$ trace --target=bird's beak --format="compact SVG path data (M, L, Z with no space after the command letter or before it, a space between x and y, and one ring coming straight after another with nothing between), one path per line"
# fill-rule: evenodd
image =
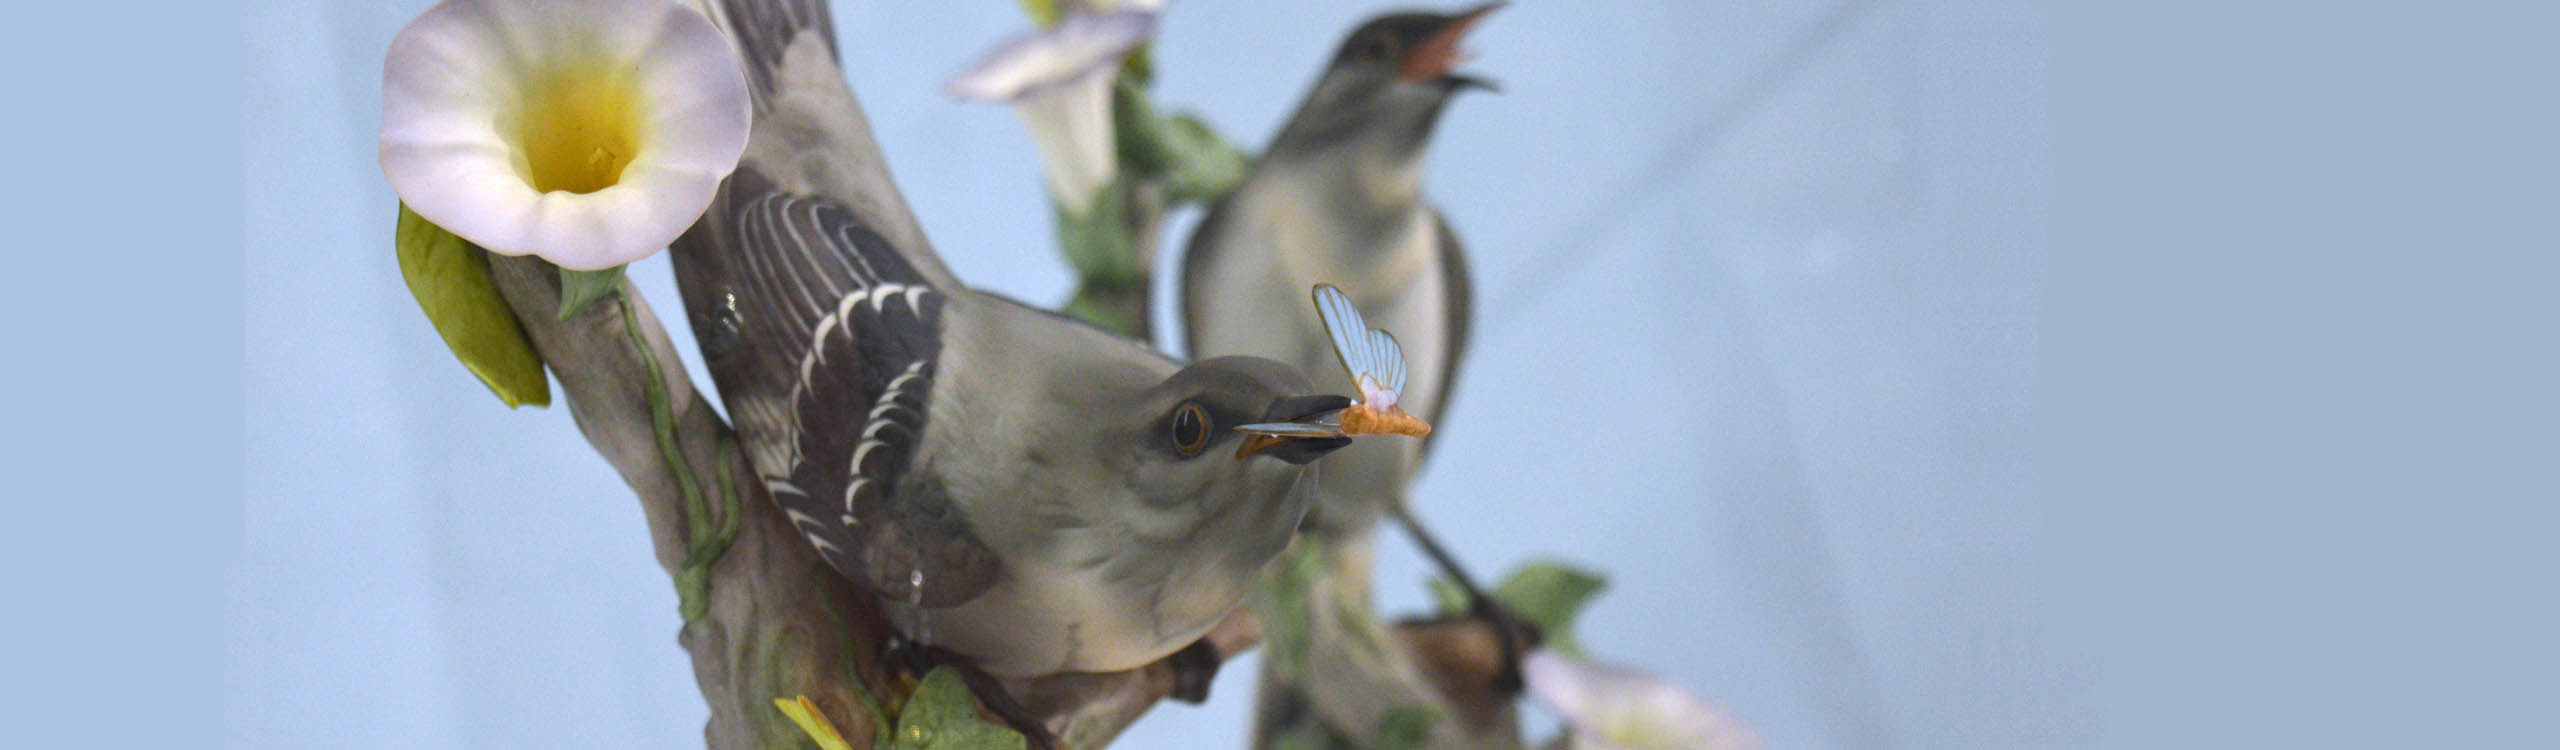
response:
M1303 465L1351 443L1351 438L1344 434L1337 420L1339 414L1351 403L1347 397L1335 395L1288 396L1277 400L1267 409L1262 422L1236 428L1247 435L1237 450L1236 459L1242 460L1258 455L1267 455L1294 464Z
M1451 70L1467 56L1456 47L1463 35L1486 15L1504 6L1505 2L1492 2L1461 13L1448 19L1441 27L1433 31L1408 54L1398 69L1399 77L1411 82L1440 81L1449 84L1453 90L1470 87L1495 88L1489 81L1469 76L1451 74Z
M1252 434L1247 437L1240 447L1236 457L1241 460L1258 455L1266 455L1297 465L1304 465L1352 442L1348 436L1322 437L1289 437L1266 434Z

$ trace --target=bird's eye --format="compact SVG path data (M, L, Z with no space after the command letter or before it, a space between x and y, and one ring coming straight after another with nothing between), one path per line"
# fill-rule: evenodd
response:
M1366 59L1374 61L1386 61L1392 56L1394 49L1393 41L1385 36L1374 36L1362 44L1360 54Z
M1208 416L1203 408L1196 404L1184 404L1176 412L1170 428L1174 445L1185 457L1197 454L1208 445L1210 433Z

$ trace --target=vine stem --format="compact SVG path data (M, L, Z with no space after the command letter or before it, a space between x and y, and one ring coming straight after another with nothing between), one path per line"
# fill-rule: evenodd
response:
M683 497L688 514L687 525L694 536L707 533L705 516L708 511L702 492L685 460L675 435L675 421L663 372L641 331L633 305L628 295L617 292L614 296L622 318L624 330L647 375L646 392L657 446Z
M708 567L720 556L736 533L738 516L734 485L728 469L734 449L731 437L724 434L718 442L717 479L726 513L716 519L681 447L672 406L672 399L661 365L644 336L638 315L629 295L618 290L614 294L625 333L646 373L646 393L655 440L662 460L682 496L685 516L687 554L676 575L680 613L687 624L696 621L708 611Z

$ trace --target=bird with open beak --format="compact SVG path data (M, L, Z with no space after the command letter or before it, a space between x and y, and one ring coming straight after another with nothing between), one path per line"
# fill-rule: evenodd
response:
M1440 421L1467 338L1471 296L1462 249L1453 231L1420 195L1421 152L1444 106L1456 92L1490 85L1452 69L1464 57L1458 42L1500 4L1451 13L1397 13L1367 21L1346 39L1303 102L1236 190L1218 202L1194 234L1185 257L1181 299L1189 353L1196 358L1225 355L1270 356L1317 373L1337 363L1337 348L1322 318L1304 314L1302 290L1328 282L1381 328L1398 332L1411 367L1408 387L1397 389L1394 405L1428 423ZM1350 448L1328 464L1326 493L1310 522L1318 527L1365 531L1383 514L1399 507L1423 454L1419 441L1384 441Z
M1471 328L1471 287L1464 250L1450 225L1422 194L1423 154L1445 108L1459 93L1493 86L1456 68L1467 56L1460 44L1501 5L1495 3L1452 12L1401 12L1370 18L1348 34L1239 187L1216 203L1191 238L1184 260L1180 302L1191 356L1253 355L1274 357L1314 374L1350 357L1330 316L1305 316L1300 289L1329 282L1341 307L1365 312L1369 323L1396 333L1406 368L1385 379L1358 382L1364 409L1345 411L1335 420L1346 432L1390 426L1400 414L1422 423L1442 423ZM1526 640L1408 511L1405 498L1425 454L1422 441L1360 441L1326 460L1305 533L1322 548L1326 575L1306 600L1321 609L1336 601L1369 602L1375 527L1382 516L1402 522L1427 555L1468 591L1478 614L1496 625L1506 657L1514 657ZM1306 673L1325 675L1327 690L1297 691L1281 685L1304 676L1265 664L1264 725L1314 716L1339 732L1369 732L1402 697L1426 691L1418 667L1362 649L1363 634L1340 625L1351 619L1299 611L1309 631ZM1433 747L1480 747L1515 741L1491 726L1469 725L1436 737ZM1506 658L1494 688L1517 687L1516 658Z

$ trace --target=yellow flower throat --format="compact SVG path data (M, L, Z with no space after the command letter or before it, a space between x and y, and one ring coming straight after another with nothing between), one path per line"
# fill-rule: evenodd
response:
M564 191L583 195L615 185L642 144L642 95L630 71L593 64L556 68L543 75L526 88L516 135L517 170L539 192Z

